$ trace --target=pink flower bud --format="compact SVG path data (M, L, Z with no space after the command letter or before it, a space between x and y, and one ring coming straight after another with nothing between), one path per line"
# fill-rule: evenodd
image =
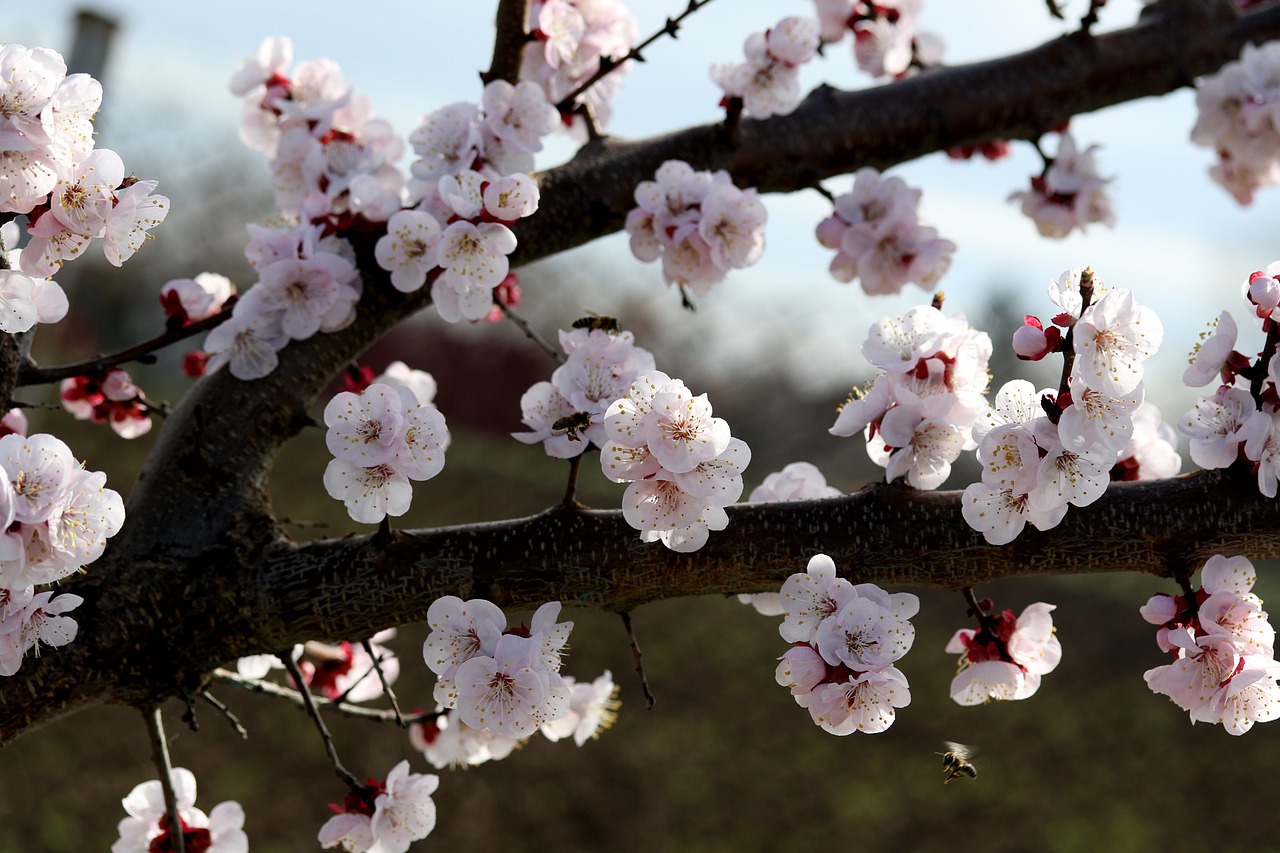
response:
M1061 339L1061 332L1054 326L1045 331L1039 319L1027 314L1024 324L1013 334L1012 345L1019 359L1037 361L1056 350Z
M1268 276L1261 272L1256 272L1251 275L1248 287L1248 298L1256 307L1257 317L1266 318L1280 305L1280 279Z

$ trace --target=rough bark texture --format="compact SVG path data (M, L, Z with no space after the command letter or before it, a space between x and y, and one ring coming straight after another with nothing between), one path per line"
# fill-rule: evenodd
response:
M277 449L310 421L306 409L331 375L400 319L425 305L426 293L399 294L379 275L364 241L365 294L353 327L289 345L273 375L243 383L222 372L198 382L166 422L131 496L124 529L87 575L63 586L86 598L76 615L82 627L75 643L27 662L16 676L0 680L0 743L88 705L110 702L142 705L197 687L213 667L247 653L286 649L300 640L364 636L393 622L421 621L430 602L442 594L489 597L505 608L550 600L618 611L670 596L769 590L821 549L853 580L950 588L1015 575L1118 571L1178 573L1217 551L1280 557L1280 505L1260 496L1247 474L1217 472L1157 483L1120 485L1046 535L1031 530L1003 549L988 546L960 520L958 493L923 493L883 486L828 501L730 508L730 531L690 556L643 544L618 513L560 508L529 519L296 544L285 539L271 513L264 487ZM1009 59L936 71L886 87L850 93L820 88L790 117L697 128L646 141L599 140L564 166L542 174L542 209L519 229L521 263L559 252L620 228L634 185L674 156L704 168L728 168L738 182L781 193L866 165L882 168L941 149L988 139L1032 136L1074 114L1170 91L1234 58L1244 42L1280 38L1280 7L1237 18L1230 2L1195 1L1154 5L1138 26L1104 37L1068 36ZM17 377L16 341L6 339L0 349L0 396L7 397Z

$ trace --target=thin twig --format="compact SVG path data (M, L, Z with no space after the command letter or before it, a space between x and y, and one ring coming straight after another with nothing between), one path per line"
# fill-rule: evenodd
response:
M1090 6L1088 11L1081 20L1080 33L1088 34L1092 26L1097 22L1100 8L1105 4L1106 0L1090 0Z
M218 668L212 673L215 678L227 684L261 695L283 699L305 708L305 700L300 692L287 687L266 681L246 678L228 670ZM312 696L317 707L329 709L349 717L377 722L394 722L396 718L394 712L380 709L373 709L351 704L340 704L321 696ZM405 721L411 723L433 718L436 714L423 712L404 716Z
M382 656L375 656L370 639L364 639L362 643L362 647L373 662L373 667L392 706L397 725L401 728L408 728L400 709L395 695L381 667Z
M610 73L631 60L643 62L642 51L663 36L668 35L676 39L681 23L687 17L712 1L710 0L690 0L686 9L674 18L667 18L663 27L619 58L605 57L600 60L598 70L555 105L556 109L562 113L569 111L578 97Z
M185 840L172 779L172 767L165 737L160 707L156 706L148 713L143 713L147 726L152 748L152 760L159 774L169 827L170 846L173 853L185 853Z
M495 303L507 318L523 331L525 335L559 364L563 364L566 359L565 355L552 346L536 332L528 322L521 317L511 308L500 300L495 300Z
M576 503L576 491L577 479L580 467L582 455L580 454L570 459L570 470L565 494L561 502L562 506L574 506Z
M143 360L157 350L217 327L232 316L232 308L228 307L216 314L176 330L167 330L156 337L114 354L104 355L74 363L46 368L36 367L32 364L24 365L18 380L18 386L44 384L103 371L107 368L137 360Z
M815 182L809 186L810 188L822 195L828 202L835 203L835 195L820 184L820 183Z
M642 662L642 655L633 627L629 611L623 611L619 614L626 630L635 665L636 672L639 676L646 703L646 709L650 710L654 707L656 699L649 687Z
M303 704L321 736L327 753L337 775L353 790L362 790L363 786L358 779L345 768L338 757L333 740L319 713L315 702L296 663L289 654L282 654L279 658L299 688L299 693Z
M247 730L236 715L223 703L206 690L201 692L200 696L222 714L232 726L244 741L248 739L248 734Z
M972 586L966 586L961 591L969 607L971 613L980 621L987 615L976 597L976 595Z
M1061 20L1065 20L1064 14L1056 1L1057 0L1046 0L1048 10L1052 17Z

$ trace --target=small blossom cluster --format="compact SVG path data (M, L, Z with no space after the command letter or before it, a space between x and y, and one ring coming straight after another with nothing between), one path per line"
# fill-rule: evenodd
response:
M178 767L171 770L170 778L176 801L182 839L186 850L207 853L248 853L248 843L243 827L245 815L239 803L230 800L219 804L207 815L194 806L197 790L195 777L188 769ZM121 802L129 816L121 820L118 826L119 839L111 846L111 853L161 853L177 849L160 781L152 780L138 785Z
M576 324L574 329L559 332L560 345L568 358L552 374L551 380L535 383L521 398L522 421L530 431L512 433L512 437L527 444L543 443L547 456L564 459L580 456L589 446L604 447L608 440L604 424L605 415L612 403L625 395L634 381L642 374L655 369L654 357L648 351L635 345L633 333L612 328L592 328Z
M918 30L918 20L923 0L814 0L821 28L821 39L826 44L838 43L849 32L853 32L853 50L859 68L875 77L904 77L917 70L942 63L943 41L934 34Z
M865 293L872 295L899 293L908 282L927 290L931 289L950 267L956 247L953 242L940 238L934 228L919 225L917 210L922 191L909 188L899 177L884 178L876 169L865 167L857 171L852 191L835 197L833 214L818 224L816 234L819 244L838 252L830 265L830 272L837 281L848 283L858 278Z
M985 395L989 381L988 364L993 349L988 335L971 328L962 313L947 316L934 306L917 306L902 316L885 318L873 325L861 351L866 359L884 371L865 392L857 392L843 407L830 433L845 437L865 433L870 458L885 469L887 483L903 477L916 489L937 489L943 484L960 452L976 448L973 432L979 414L986 408Z
M449 767L472 766L504 758L523 742L519 739L497 734L487 729L476 729L461 721L455 711L439 709L434 717L410 724L409 734L411 742L437 770ZM559 719L541 724L539 730L548 740L555 741L572 737L579 748L614 724L620 703L617 698L618 686L614 683L610 672L606 672L592 682L578 682L571 675L562 677L571 694L567 711Z
M1239 61L1226 64L1215 74L1202 79L1197 86L1198 119L1191 133L1191 140L1196 144L1214 149L1220 161L1209 170L1211 178L1228 191L1242 206L1251 203L1255 190L1280 182L1280 41L1260 45L1245 44Z
M100 239L106 259L117 267L134 254L168 213L169 199L152 194L158 184L126 176L121 158L110 149L94 149L92 120L102 101L102 86L88 74L68 74L63 57L53 50L8 44L0 45L0 175L0 215L26 214L28 243L22 250L9 253L11 270L0 271L0 331L14 333L29 330L36 322L49 323L62 319L68 307L60 286L48 280L65 262L80 256L94 239ZM8 246L16 245L12 230L4 236Z
M1058 149L1054 158L1048 158L1042 175L1031 178L1031 189L1012 193L1008 200L1020 202L1022 213L1032 219L1041 235L1053 238L1064 238L1077 228L1083 232L1088 224L1101 223L1111 227L1114 223L1110 200L1105 188L1112 178L1102 178L1097 172L1094 154L1098 147L1094 145L1081 152L1070 133L1064 130L1059 133Z
M438 678L433 695L442 708L451 710L449 729L455 723L517 741L533 734L542 726L560 720L569 712L573 691L558 671L573 622L556 623L561 607L559 602L544 603L534 614L528 626L507 627L506 615L494 603L480 599L464 601L452 595L435 600L428 612L429 634L423 648L425 663Z
M323 221L344 228L357 213L370 221L385 221L399 206L399 194L405 179L395 165L405 146L388 122L373 117L367 97L355 95L336 64L326 59L302 62L288 75L293 59L293 44L288 38L272 37L263 40L254 56L244 59L229 83L230 92L244 98L240 135L246 145L263 153L271 165L277 206L284 214L301 222Z
M809 710L814 723L834 735L883 732L895 722L896 709L909 705L910 693L906 677L893 664L909 652L916 633L909 619L919 611L919 598L909 593L890 594L873 584L853 584L837 575L832 559L820 553L809 560L807 571L792 575L780 589L784 620L778 629L783 639L795 644L780 660L775 674L777 682L790 690L797 704Z
M391 770L384 783L370 778L366 785L349 793L342 804L329 804L335 814L319 829L318 840L322 848L327 849L340 846L347 853L406 853L413 842L427 837L436 825L436 808L431 796L438 787L439 780L436 775L410 773L408 761L401 761Z
M205 271L190 279L173 279L162 286L159 295L168 326L179 329L213 316L225 308L229 302L236 297L237 288L226 276Z
M519 77L521 81L530 81L541 87L547 100L553 103L561 101L600 70L602 61L614 61L626 55L640 38L635 18L621 0L534 0L529 7L529 31L533 37L523 48ZM587 108L598 128L607 125L612 113L612 101L620 84L621 74L629 71L630 63L614 67L580 96L580 102ZM586 120L571 111L561 118L577 136L586 139Z
M724 105L732 99L739 99L746 114L761 119L792 113L800 103L799 67L815 58L820 42L819 22L812 18L788 16L763 33L753 33L744 44L745 63L711 66L711 78L725 92Z
M1061 658L1062 651L1050 616L1055 606L1040 602L1029 605L1016 618L1010 608L998 614L987 612L992 609L989 600L981 603L981 629L959 629L944 648L947 653L960 655L957 673L950 686L950 697L960 705L982 704L992 700L1016 700L1028 698L1037 691L1043 675L1055 669Z
M78 420L87 420L97 423L108 423L117 434L126 439L136 438L150 431L152 423L143 393L133 382L129 374L121 368L111 368L96 376L80 376L65 379L60 385L60 399L64 408Z
M203 347L209 356L205 368L210 373L225 365L235 378L247 381L267 376L278 366L278 352L292 340L304 340L319 332L332 332L347 327L355 318L355 306L361 295L361 283L350 242L335 235L325 236L321 225L263 227L249 224L250 241L245 254L258 274L258 282L234 303L231 318L210 332Z
M41 586L49 585L78 572L102 555L108 538L119 532L124 520L124 504L117 492L105 488L106 474L84 470L64 443L50 435L38 434L27 437L16 433L0 437L0 531L0 609L0 675L14 675L28 651L39 655L41 644L57 648L73 640L79 627L73 618L63 614L82 604L82 597L65 593L55 598L51 590L37 591Z
M606 477L615 482L629 482L622 501L624 519L640 532L643 542L661 541L673 551L690 552L700 549L709 537L709 531L726 529L728 521L724 508L738 499L743 489L742 474L750 460L750 450L744 441L732 437L727 421L714 417L706 393L695 397L681 381L657 370L644 373L631 384L626 394L608 407L604 423L607 441L601 452L601 468Z
M364 644L345 641L335 644L312 641L295 646L291 653L307 688L332 700L354 703L371 701L383 695L385 688L395 682L399 674L399 661L394 652L382 645L395 637L396 629L392 628L375 634L369 641L369 651L365 651ZM272 671L284 668L277 655L264 654L244 657L236 660L237 673L246 679L264 680ZM380 676L375 673L375 667L381 672Z
M1175 659L1172 663L1147 671L1144 676L1149 687L1189 712L1191 721L1220 724L1233 736L1245 733L1257 722L1267 722L1280 717L1280 664L1273 658L1275 632L1258 596L1250 591L1257 577L1253 566L1247 557L1214 555L1202 567L1201 588L1195 591L1193 602L1186 597L1155 594L1140 611L1145 621L1160 626L1156 644Z
M325 406L326 445L334 457L324 473L324 484L330 496L343 501L352 519L362 523L379 523L388 515L399 516L408 510L412 496L410 482L430 479L442 470L449 436L444 417L429 399L422 400L413 386L396 383L375 382L359 393L340 392Z
M787 465L780 471L767 475L761 485L757 486L748 496L748 502L785 502L836 497L841 494L839 490L827 485L825 478L817 467L807 462L795 462ZM778 616L784 613L779 592L778 593L741 594L737 597L743 604L750 604L763 616Z
M1112 480L1150 479L1175 475L1181 466L1172 429L1160 422L1158 410L1144 402L1144 363L1159 347L1164 331L1153 311L1136 303L1131 290L1106 288L1089 269L1071 268L1049 285L1049 296L1059 311L1048 331L1031 315L1014 336L1014 347L1020 357L1033 359L1065 348L1068 337L1073 343L1063 392L1037 392L1030 383L1017 379L1000 388L993 406L984 412L973 429L983 470L981 481L966 488L962 504L963 517L992 545L1012 542L1028 523L1042 531L1058 525L1070 505L1086 506L1098 499Z
M697 295L704 295L732 269L740 269L753 265L763 253L767 212L754 189L742 190L735 186L727 172L694 171L688 163L671 159L656 170L654 181L642 181L633 192L637 207L628 212L625 223L634 257L646 263L661 259L664 281L690 290Z
M401 292L415 292L431 279L431 297L441 319L453 323L465 319L473 321L486 319L494 309L495 289L511 278L508 258L518 243L509 226L537 211L540 194L535 180L522 173L491 177L469 168L441 177L434 183L435 203L424 201L417 209L397 211L387 223L387 234L379 239L374 249L378 266L390 272L392 285Z
M1193 352L1182 382L1194 388L1217 382L1213 395L1200 398L1192 409L1179 420L1178 431L1189 437L1192 460L1205 469L1225 468L1243 456L1255 470L1260 491L1268 497L1276 497L1280 473L1280 361L1273 344L1252 358L1236 350L1238 329L1230 312L1223 311L1210 333L1204 334ZM1253 273L1243 290L1253 316L1271 341L1280 318L1280 261Z
M534 82L522 81L515 85L502 80L495 80L485 86L481 104L458 102L445 106L423 117L422 122L410 135L409 142L418 158L411 165L411 172L418 182L409 189L414 197L430 197L434 181L469 170L479 172L489 180L506 175L531 172L534 167L534 155L543 148L542 138L553 132L557 125L557 114L541 87Z
M343 703L360 703L375 700L385 693L384 683L389 687L399 676L399 661L395 653L382 644L394 638L397 630L393 628L375 634L369 641L370 654L364 648L364 644L345 641L335 644L312 641L294 646L290 654L297 664L305 686L312 692ZM274 671L285 668L278 656L271 654L260 654L238 658L235 671L243 678L263 681ZM299 686L290 676L288 681L295 689ZM376 674L375 667L382 675Z

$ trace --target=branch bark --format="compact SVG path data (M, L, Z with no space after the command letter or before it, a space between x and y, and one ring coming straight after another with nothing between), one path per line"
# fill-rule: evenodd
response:
M86 599L76 613L82 629L74 644L25 663L17 675L0 680L0 744L89 705L110 702L150 707L181 690L196 694L212 669L246 653L283 651L302 640L360 638L390 625L422 619L430 602L442 594L489 597L503 607L531 606L549 600L619 611L672 595L769 591L818 551L827 552L853 581L952 587L1019 575L1108 571L1179 572L1218 552L1280 557L1280 504L1262 497L1246 472L1219 472L1154 483L1120 485L1049 533L1028 532L1003 549L988 546L959 519L959 496L882 486L830 501L731 507L729 531L692 556L641 543L619 513L560 508L529 519L298 544L286 540L271 514L265 483L276 451L311 420L306 410L331 376L400 319L426 305L427 293L400 294L372 260L372 238L356 245L365 279L358 317L350 328L287 346L276 371L261 381L241 382L223 372L198 382L169 417L130 497L125 527L88 574L64 585ZM933 151L989 139L1032 136L1072 115L1172 90L1236 57L1244 42L1280 38L1280 7L1236 17L1229 2L1166 2L1136 26L1104 37L1068 36L1009 59L930 72L910 80L856 93L820 88L793 115L731 127L711 125L640 142L598 140L569 163L542 175L542 210L520 226L519 263L559 252L620 228L635 185L673 156L703 168L727 168L741 184L784 193L864 165L886 167ZM4 372L12 384L21 361L14 360Z

